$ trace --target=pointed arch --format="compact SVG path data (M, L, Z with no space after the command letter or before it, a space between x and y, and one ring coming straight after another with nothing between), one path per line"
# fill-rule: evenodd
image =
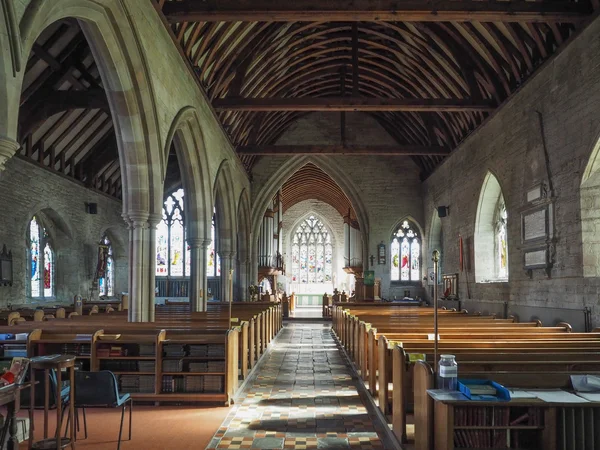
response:
M236 198L234 196L235 191L231 169L231 165L229 160L223 160L220 165L216 175L213 190L214 203L216 212L218 232L218 247L220 252L234 252L236 248L237 214Z
M40 32L56 21L68 18L77 18L91 49L101 75L108 99L117 139L123 186L123 213L146 221L148 215L159 214L162 206L162 187L161 183L162 164L160 138L154 98L144 57L128 13L120 2L112 2L110 7L91 0L58 0L52 1L34 0L29 3L20 22L22 45L22 57L26 60ZM150 168L160 168L161 170L150 170Z
M508 281L508 248L507 217L505 200L501 186L497 178L492 172L488 171L484 179L480 193L476 217L474 242L475 258L475 277L477 283L496 282L503 282Z
M249 195L247 190L243 189L239 196L237 212L237 248L236 255L237 267L235 279L236 281L236 297L234 300L246 301L247 297L247 288L250 284L248 280L250 268L249 262L250 254L250 224L251 216Z
M174 146L180 166L183 188L185 193L186 227L189 238L210 239L210 230L212 218L212 207L210 177L208 170L209 164L205 145L197 112L193 107L185 107L176 116L167 137L167 143L163 152L163 158L165 162L163 166L166 172L166 162L171 144Z
M600 277L600 210L597 206L597 199L600 198L600 129L599 129L590 145L591 150L589 159L584 170L580 187L580 206L581 222L583 265L583 277Z
M346 174L339 167L334 158L327 156L302 155L289 158L270 176L268 181L262 188L253 202L252 217L252 239L251 243L252 265L252 273L255 277L258 272L258 241L264 213L271 203L278 189L297 171L307 164L312 163L333 179L340 187L350 201L356 214L363 240L363 254L367 255L369 228L368 214L358 191Z

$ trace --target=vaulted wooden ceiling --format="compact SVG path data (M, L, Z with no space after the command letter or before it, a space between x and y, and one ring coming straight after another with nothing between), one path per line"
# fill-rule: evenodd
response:
M387 153L411 155L425 177L499 105L505 100L598 9L598 0L491 0L389 1L345 0L296 0L288 2L265 0L157 0L157 4L183 53L212 102L242 161L250 172L259 155L277 151L272 146L291 123L310 111L369 111L398 143L398 148L387 149ZM297 146L297 152L318 152L318 148ZM354 149L345 149L331 148L330 153L351 153Z
M300 169L282 185L281 198L284 213L290 208L300 202L307 200L315 199L327 203L336 209L342 217L346 216L350 213L350 218L356 220L356 215L350 201L336 182L328 175L315 165L309 163Z
M80 182L87 186L117 198L121 198L121 174L113 122L100 75L89 46L77 21L72 19L54 23L42 32L33 47L28 59L24 78L19 115L19 139L22 145L19 156L36 163L45 168Z

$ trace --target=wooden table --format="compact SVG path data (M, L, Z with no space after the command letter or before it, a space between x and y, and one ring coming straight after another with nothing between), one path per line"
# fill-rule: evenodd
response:
M73 450L75 449L74 426L74 404L75 400L74 393L74 366L76 357L72 355L60 355L59 354L35 357L30 359L30 379L35 381L34 370L44 370L45 393L44 404L44 440L34 443L33 442L34 423L32 418L30 425L30 430L29 448L38 449L60 449L70 445ZM70 384L69 401L70 433L70 438L61 438L62 418L62 404L61 400L62 382L62 369L66 369L69 373ZM56 408L57 424L55 437L48 440L48 428L49 394L50 390L49 381L49 374L50 370L55 370L57 379L56 394ZM34 411L35 393L35 386L32 384L31 393L31 411Z
M7 450L18 450L19 444L17 437L17 424L16 415L20 408L20 391L30 387L32 383L27 383L20 385L12 384L0 388L0 406L7 405L7 415L5 423L1 433L1 437L0 445L4 440L8 430L9 437L7 443ZM30 421L31 419L31 412L30 414Z

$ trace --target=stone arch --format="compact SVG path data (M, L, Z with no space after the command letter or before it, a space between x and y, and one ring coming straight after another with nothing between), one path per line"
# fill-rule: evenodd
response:
M10 140L14 147L13 152L19 146L16 143L18 119L18 115L14 113L19 107L19 101L20 91L16 85L19 84L17 75L22 69L22 61L21 38L19 32L18 22L13 4L9 1L4 1L0 7L3 13L3 20L0 20L0 46L3 50L0 56L0 99L3 99L0 103L0 137ZM12 153L4 156L10 157Z
M474 240L475 274L476 282L480 283L484 282L507 281L498 276L498 270L495 255L495 241L494 218L499 202L504 202L505 200L502 189L497 177L489 170L484 179L480 193L477 210L475 227Z
M368 214L357 189L335 161L335 157L323 156L302 155L289 158L270 177L268 181L257 195L253 204L252 217L252 240L251 244L252 264L252 273L254 277L258 272L258 242L261 224L264 213L269 206L278 189L297 171L307 164L312 163L332 178L340 187L350 201L356 213L363 240L363 255L368 255L368 245L369 227ZM368 258L364 258L365 265Z
M582 241L583 267L583 277L600 277L600 156L600 129L590 146L592 149L583 174L580 187L580 206Z
M186 224L189 237L205 240L210 239L210 231L212 216L212 208L210 178L208 170L209 166L206 149L197 112L193 107L185 107L176 116L167 137L166 145L163 154L165 162L172 142L175 148L180 165L180 169L185 196ZM166 171L166 163L163 166Z
M234 195L234 187L230 164L228 160L223 160L217 172L213 189L214 204L216 209L219 246L218 247L219 251L233 252L236 248L237 215L236 202Z
M250 222L251 216L249 195L247 190L243 189L238 200L237 215L237 272L235 277L236 283L236 294L238 300L245 301L248 293L247 288L249 286L250 254Z
M228 302L234 293L230 292L229 275L229 271L234 268L234 260L237 243L237 211L234 184L229 160L223 160L217 172L213 189L214 201L216 213L216 227L218 232L216 250L220 256L221 264L221 301Z
M129 21L129 14L120 3L114 2L109 6L90 0L56 0L52 1L34 0L29 3L21 20L22 57L26 59L41 30L61 19L74 18L78 20L89 44L101 75L111 110L118 145L123 185L123 211L131 220L146 221L149 214L160 214L162 203L161 170L150 170L151 166L162 168L162 163L155 106L146 66L136 37Z

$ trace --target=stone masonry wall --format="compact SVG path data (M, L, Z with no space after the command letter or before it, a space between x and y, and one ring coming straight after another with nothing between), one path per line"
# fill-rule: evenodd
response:
M593 196L588 193L582 207L581 189L582 177L598 140L600 125L600 18L596 20L558 54L483 126L471 135L423 184L425 207L425 230L429 229L435 206L450 205L450 215L442 219L445 273L459 272L458 235L464 238L467 263L465 272L460 273L459 294L468 308L501 311L505 301L509 313L519 313L522 321L536 315L549 325L558 320L569 320L576 328L582 328L584 306L592 307L595 325L599 325L600 313L599 303L600 281L597 277L583 278L584 257L581 234L598 236L596 229L598 213L598 189ZM508 212L509 281L505 283L474 283L474 268L483 261L473 260L473 240L478 201L483 181L488 170L494 174L501 185ZM521 241L521 210L526 207L525 192L537 182L548 180L544 155L544 144L549 154L548 169L555 194L556 262L549 278L543 270L534 270L531 279L523 268L523 253ZM541 127L538 112L544 120Z
M86 298L92 282L97 258L97 244L106 230L112 242L115 259L115 294L120 297L120 293L127 290L128 274L128 234L126 226L121 216L123 206L120 202L86 188L36 165L16 157L8 161L5 171L0 174L0 208L3 212L0 218L0 246L5 244L13 255L13 286L0 287L0 307L5 307L8 303L17 304L33 302L28 296L28 255L27 228L33 215L41 213L51 223L47 229L52 240L56 261L55 271L56 297L46 301L51 304L72 302L73 295L80 294ZM97 215L86 213L85 203L97 203Z

